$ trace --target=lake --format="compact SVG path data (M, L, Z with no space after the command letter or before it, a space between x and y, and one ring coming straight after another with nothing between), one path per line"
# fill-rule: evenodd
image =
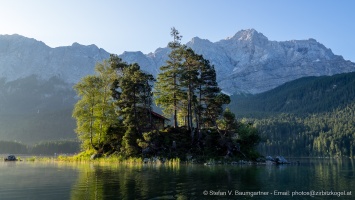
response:
M6 162L0 161L0 199L34 199L38 200L45 199L72 199L76 200L89 199L355 199L355 161L348 159L316 159L289 159L293 161L299 160L301 165L259 165L255 166L243 165L220 165L212 166L179 164L179 166L147 165L132 166L111 164L101 165L89 163L83 164L56 162L32 162L28 161L16 162Z

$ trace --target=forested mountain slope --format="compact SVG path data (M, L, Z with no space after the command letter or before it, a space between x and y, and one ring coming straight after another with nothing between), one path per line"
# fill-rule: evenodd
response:
M57 78L54 77L46 81L38 79L35 75L26 78L22 78L14 81L6 82L4 80L0 81L0 140L5 140L10 141L15 140L23 142L27 144L33 144L42 141L65 139L72 139L77 137L74 132L75 122L71 116L74 103L77 101L76 96L70 85Z
M265 155L305 156L327 156L338 157L342 156L347 157L355 157L355 102L354 102L344 107L329 112L314 114L310 114L306 116L300 117L293 114L280 114L265 118L257 119L249 119L259 131L260 135L263 139L258 149Z
M355 73L346 73L332 76L310 77L301 78L284 84L272 90L255 95L235 95L231 97L232 101L229 108L238 115L241 116L252 116L256 117L265 115L269 115L277 113L288 113L301 114L299 115L310 113L329 112L339 107L343 107L351 103L355 100Z
M240 120L246 120L254 124L263 140L258 149L266 155L305 156L338 156L355 157L355 73L347 73L332 76L314 77L302 78L285 84L267 92L255 95L244 95L233 96L230 108L238 115Z

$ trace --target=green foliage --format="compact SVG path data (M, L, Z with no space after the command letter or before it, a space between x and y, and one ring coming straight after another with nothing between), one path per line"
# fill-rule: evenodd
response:
M222 106L230 103L230 97L222 93L220 88L218 86L216 79L216 73L214 67L210 65L208 60L203 60L204 64L202 65L201 72L200 76L201 76L200 80L199 93L199 111L200 125L204 127L210 127L215 126L216 122L220 115L222 114L223 110Z
M81 142L83 150L95 149L98 153L109 153L118 152L127 157L136 155L141 151L136 141L141 137L144 130L154 128L152 123L151 114L152 93L151 92L153 76L145 73L141 71L139 65L135 64L128 65L115 55L111 55L109 60L106 60L102 63L98 63L95 69L97 74L85 77L74 87L81 99L76 103L73 114L77 121L77 127L76 131Z
M235 117L235 113L232 113L228 108L224 111L222 119L218 120L218 131L221 136L219 140L222 148L226 149L227 153L226 156L232 156L237 153L241 157L252 159L256 159L259 155L255 150L255 146L256 147L260 140L257 129L250 123L242 122L238 122Z
M142 130L141 129L147 126L147 123L150 128L152 124L149 113L151 110L152 95L151 92L152 88L151 83L154 79L152 75L149 75L140 70L140 68L137 64L133 64L126 67L123 71L123 76L118 79L121 92L120 97L116 100L115 104L117 107L117 112L118 116L122 117L124 126L128 127L132 127L142 134Z
M223 119L218 120L218 128L223 130L226 131L235 131L237 127L237 123L236 121L235 114L233 113L227 108L224 112L222 118Z
M238 154L248 157L254 148L258 140L257 133L249 128L239 129L234 114L228 110L224 113L220 129L216 123L223 113L222 105L230 103L230 97L222 93L216 81L216 72L209 62L189 48L180 44L181 35L174 27L171 33L174 39L169 45L172 50L166 65L161 67L158 75L154 93L156 104L162 107L164 114L174 116L174 128L168 128L160 131L153 122L152 107L152 84L154 80L152 75L144 73L137 64L127 64L115 55L111 55L110 59L98 64L96 70L97 74L85 77L75 87L80 99L75 106L73 114L77 121L77 127L76 131L82 144L82 150L89 152L103 153L105 155L117 155L125 159L132 157L156 157L172 159L177 158L184 160L193 156L198 157L211 156L215 157L224 156L232 157ZM179 122L182 127L177 127L177 119L179 115ZM82 154L72 159L83 159ZM244 136L238 139L238 130Z
M248 158L252 159L256 159L261 155L257 152L255 147L259 144L260 140L260 137L257 128L255 128L252 124L246 123L238 123L237 135L236 140L237 144L239 144L238 148L240 149L241 153L243 153L248 156Z
M260 134L261 138L261 142L258 148L265 155L304 156L339 156L354 157L355 120L354 116L355 102L355 73L348 73L331 76L302 78L285 84L273 90L257 95L240 95L232 97L232 109L239 117L253 117L246 120L254 123Z
M140 151L139 147L136 141L140 138L140 137L135 129L131 127L128 127L126 131L124 137L123 135L122 142L121 153L127 157L134 156L138 155Z
M164 114L169 118L172 114L174 118L174 127L178 127L178 124L185 126L190 130L195 127L199 130L202 125L205 129L216 125L216 121L222 113L223 109L222 108L223 104L227 104L231 101L228 96L221 93L221 91L216 81L216 73L213 66L201 55L196 54L192 49L180 44L176 38L177 29L172 28L172 36L174 36L174 40L170 46L173 49L169 55L170 60L167 61L167 65L161 67L156 82L154 95L156 104L162 107ZM175 122L179 119L179 123Z
M155 131L144 133L142 138L138 142L143 151L142 152L144 157L150 157L179 158L184 161L193 159L201 162L211 158L221 159L222 158L232 158L255 159L260 155L254 150L259 141L259 137L255 128L250 125L246 125L239 122L235 130L228 133L230 134L222 134L227 131L219 131L216 129L203 129L196 133L195 132L196 138L191 138L191 132L185 128L167 128L166 130L157 132Z
M152 130L154 131L144 133L143 138L138 140L138 143L142 149L143 156L148 157L156 156L160 157L171 158L176 158L178 157L183 158L191 147L191 137L190 133L187 129L183 128L167 128L166 130L160 131Z
M184 48L180 43L182 37L176 29L172 27L171 31L171 35L174 40L167 45L173 50L169 55L169 59L165 66L160 66L160 72L157 76L157 81L155 85L155 90L154 94L155 98L155 103L162 108L163 111L166 116L173 116L174 122L174 127L178 126L177 116L177 112L185 95L180 86L180 79L182 71L183 52Z
M76 103L73 113L73 117L76 118L77 124L76 131L82 143L82 148L93 148L98 151L102 151L104 144L108 141L107 132L111 125L117 120L113 104L112 85L117 76L116 72L111 67L109 61L105 61L96 65L95 70L97 75L90 75L85 77L77 84L74 87L78 95L81 99Z
M331 112L315 114L311 114L304 116L297 116L293 114L282 114L272 117L261 119L254 119L254 123L258 129L263 140L260 144L259 149L262 152L267 155L277 155L281 154L287 156L339 156L354 157L355 149L355 102L343 108L337 109Z
M136 141L142 136L143 130L147 128L151 129L153 125L150 112L151 112L151 104L152 100L151 89L152 87L150 83L154 80L153 76L145 73L141 71L139 65L135 64L131 64L133 65L128 65L123 69L122 74L117 83L120 87L121 92L119 97L115 103L118 117L123 118L122 124L125 130L124 136L122 138L122 142L121 153L127 157L137 155L141 151Z
M232 95L232 102L230 105L231 110L239 116L246 116L261 117L279 113L290 113L302 115L302 114L311 113L330 112L335 109L346 106L355 99L355 72L353 73L340 74L332 76L310 77L303 78L286 83L285 84L267 92L255 95Z

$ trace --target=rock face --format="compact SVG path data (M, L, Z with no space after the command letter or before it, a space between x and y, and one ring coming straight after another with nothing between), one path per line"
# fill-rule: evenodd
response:
M355 63L345 60L340 56L334 55L331 50L313 39L305 40L295 40L282 42L270 41L262 34L253 29L238 31L234 36L214 43L207 40L196 37L186 44L199 54L201 54L213 64L217 72L217 80L221 88L228 93L260 93L276 87L286 82L307 76L331 75L335 74L355 71ZM56 77L67 83L74 84L86 75L93 73L95 64L109 57L109 53L93 45L86 46L75 43L71 46L51 48L41 42L18 35L1 35L0 40L0 78L5 77L7 82L34 75L45 80ZM154 53L144 54L140 52L125 52L119 56L128 63L138 62L143 70L155 75L159 72L160 66L164 65L170 52L170 48L158 48Z
M24 37L19 35L2 35L0 38L0 77L6 78L6 81L11 81L35 75L42 79L47 80L53 77L56 77L63 80L67 83L76 83L84 76L93 73L95 64L109 57L109 53L102 49L100 49L94 45L85 46L75 43L71 46L64 47L50 48L42 42Z
M207 40L196 37L186 44L199 54L201 54L213 64L217 72L217 79L221 88L228 93L260 93L276 87L286 82L307 76L312 76L331 75L335 74L355 71L355 64L349 61L344 60L341 56L334 55L331 50L313 39L305 40L296 40L281 42L273 41L269 41L267 37L253 29L238 31L233 37L229 38L213 43ZM165 60L168 60L169 48L159 48L153 53L147 54L145 59L143 59L141 53L139 57L134 56L138 52L126 52L120 56L128 62L138 62L145 70L152 72L158 71L160 66L165 64Z

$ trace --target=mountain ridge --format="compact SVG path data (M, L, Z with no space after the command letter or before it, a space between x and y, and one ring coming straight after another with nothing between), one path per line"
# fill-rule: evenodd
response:
M271 41L265 36L254 29L240 30L231 37L214 42L196 37L192 38L186 45L192 48L196 53L201 54L214 65L217 73L217 80L221 88L228 93L249 93L254 94L264 92L287 82L306 76L315 76L330 75L355 71L355 63L344 60L342 56L336 55L328 48L314 39L281 41ZM62 79L68 83L74 84L86 75L94 73L95 64L109 57L109 53L95 45L84 45L74 42L71 46L51 47L40 41L18 35L0 35L0 77L4 77L9 81L35 74L42 79L47 79L55 76ZM153 52L144 55L141 51L130 52L126 51L119 55L123 60L129 63L138 63L143 70L156 76L159 72L159 67L165 64L171 49L167 47L158 48ZM8 39L12 37L12 43Z
M0 77L6 78L6 81L11 81L35 75L42 79L48 80L49 78L56 77L63 79L65 82L73 84L77 83L83 76L94 73L94 65L109 57L109 53L104 50L99 48L95 45L90 45L86 46L74 43L70 46L62 46L53 48L48 46L44 43L35 39L16 34L14 35L0 35Z
M266 91L276 87L286 82L291 81L306 76L315 76L330 75L355 71L355 63L344 60L342 56L334 55L332 51L314 39L302 40L293 40L281 42L273 41L269 41L267 37L253 29L238 31L233 37L214 42L196 37L185 44L192 48L196 53L201 54L214 65L217 73L217 80L221 88L228 93L249 93L254 94ZM129 62L138 62L144 70L150 68L150 71L159 71L159 67L168 59L169 50L166 46L165 48L159 48L154 52L145 55L148 61L133 59L132 52L126 52L119 56L125 60L129 60Z

